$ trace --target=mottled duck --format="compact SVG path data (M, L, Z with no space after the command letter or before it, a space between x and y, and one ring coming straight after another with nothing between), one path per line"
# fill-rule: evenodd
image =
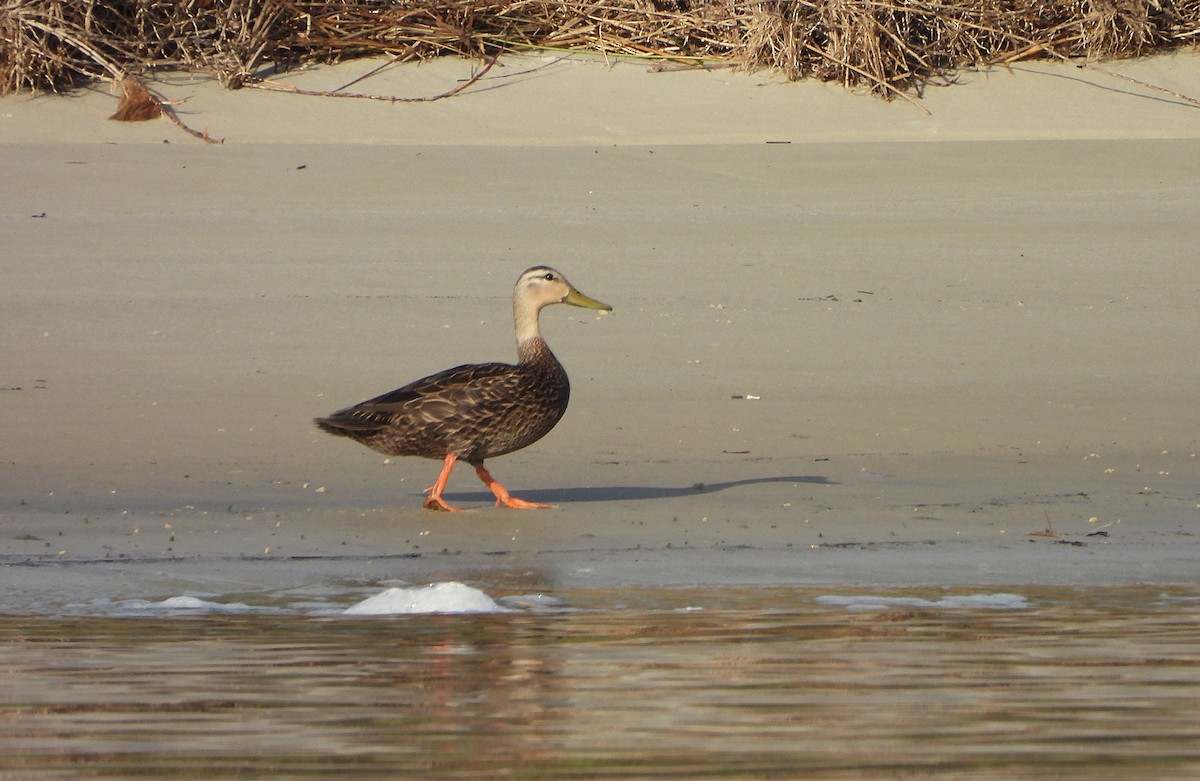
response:
M461 459L475 467L476 473L496 497L497 503L516 509L544 508L550 505L524 501L513 496L490 475L483 461L527 447L547 434L563 416L568 404L570 387L567 374L541 336L538 323L540 310L549 305L561 303L610 312L612 307L579 293L556 269L538 265L523 272L516 284L513 300L518 359L517 364L491 363L462 365L426 377L382 395L314 420L322 430L355 440L380 453L397 456L417 456L444 461L438 479L426 492L425 509L456 511L442 496L454 464Z

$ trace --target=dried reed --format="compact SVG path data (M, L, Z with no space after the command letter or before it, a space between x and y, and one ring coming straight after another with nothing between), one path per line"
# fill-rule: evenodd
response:
M385 54L402 61L451 54L475 58L535 48L588 51L668 60L724 62L748 69L773 68L793 79L817 78L891 97L933 82L949 82L963 68L1040 57L1103 59L1129 57L1200 42L1200 0L730 0L598 0L550 3L539 0L380 0L308 2L297 0L0 0L0 93L66 89L94 79L119 80L159 68L206 72L233 89L303 64Z

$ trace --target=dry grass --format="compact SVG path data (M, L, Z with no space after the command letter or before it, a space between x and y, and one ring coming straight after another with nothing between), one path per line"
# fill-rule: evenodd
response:
M404 61L448 54L477 57L536 48L588 51L682 61L717 61L748 69L773 68L793 79L812 78L836 82L889 97L952 78L962 68L1040 57L1104 59L1129 57L1200 42L1200 0L818 0L677 0L600 0L569 2L459 0L330 2L271 0L0 0L0 94L66 89L94 79L120 80L161 68L208 72L233 89L303 64L382 54Z

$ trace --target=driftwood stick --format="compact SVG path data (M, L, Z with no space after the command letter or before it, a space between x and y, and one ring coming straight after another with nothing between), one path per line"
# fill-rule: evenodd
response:
M474 85L490 71L498 60L493 56L482 69L476 72L468 79L448 91L432 96L406 97L337 91L308 90L266 80L243 83L244 88L318 97L345 98L381 101L393 103L414 103L431 102L451 97L458 94Z
M1183 101L1197 108L1200 108L1200 99L1195 98L1143 81L1093 65L1080 66L1142 87L1148 89L1153 90Z
M406 59L414 54L416 50L416 46L410 46L404 52L394 55L386 62L376 67L333 90L336 93L344 92L348 88L377 74L383 70L398 62Z

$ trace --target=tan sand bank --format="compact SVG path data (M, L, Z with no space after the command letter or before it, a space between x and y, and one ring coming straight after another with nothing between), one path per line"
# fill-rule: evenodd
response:
M6 610L48 604L80 592L114 597L275 588L341 578L429 580L454 575L486 583L529 572L554 585L777 583L1195 583L1200 567L1199 275L1200 107L1090 70L1044 66L964 76L962 86L929 91L920 110L815 84L781 84L760 73L646 73L643 66L533 60L506 62L507 78L443 102L393 105L238 91L177 79L160 88L189 124L228 139L222 147L197 143L162 120L133 126L104 121L116 102L104 94L0 100L3 348L0 413L6 446L0 474L0 551ZM454 476L447 498L476 511L452 516L420 510L420 492L437 474L436 462L384 458L316 431L309 419L456 363L513 358L509 295L518 273L537 262L559 266L580 289L615 306L611 317L558 306L543 313L543 332L573 377L572 409L546 440L488 465L518 497L557 504L548 512L491 509L490 495L466 468ZM358 87L386 94L437 94L468 71L463 62L396 69ZM1200 58L1181 56L1103 66L1184 95L1200 95ZM309 88L344 84L368 66L356 64L286 77Z
M1199 137L1200 55L1184 50L1169 55L1079 67L1035 62L961 75L953 87L929 87L917 101L866 99L835 84L791 83L767 72L745 73L723 68L702 72L687 69L656 73L645 63L553 55L506 59L457 97L421 104L311 97L247 88L230 92L208 78L173 74L151 85L188 125L231 144L277 143L484 146L528 146L819 143L851 141L1170 139ZM133 124L102 121L116 110L115 86L100 85L65 97L9 97L0 102L0 143L182 143L188 139L164 120ZM469 61L447 58L418 65L395 65L359 82L382 64L376 59L280 75L265 85L279 89L330 90L404 98L428 98L458 87L478 69Z

